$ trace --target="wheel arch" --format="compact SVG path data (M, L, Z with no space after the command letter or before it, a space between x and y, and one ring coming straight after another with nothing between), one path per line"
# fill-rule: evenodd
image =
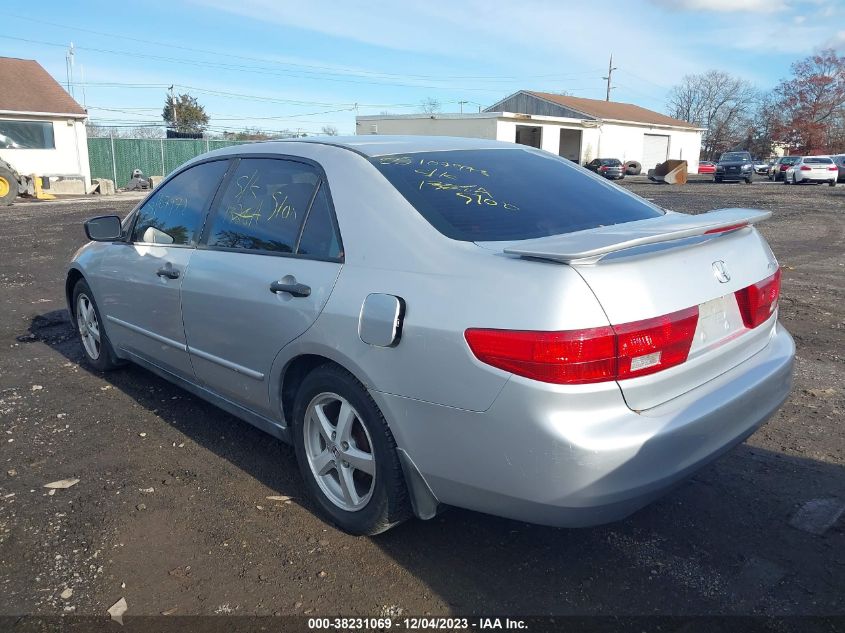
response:
M79 280L85 279L85 277L81 270L75 267L71 267L68 271L65 283L65 295L68 311L71 317L74 317L73 294L74 289Z
M279 404L287 427L290 428L292 422L294 401L300 385L307 375L318 368L329 364L339 367L354 377L367 389L367 383L344 363L334 358L318 353L299 353L287 361L281 371L279 395L280 400ZM417 518L425 520L432 518L441 511L442 506L405 448L397 443L397 452L413 512ZM396 435L388 416L381 412L396 441Z

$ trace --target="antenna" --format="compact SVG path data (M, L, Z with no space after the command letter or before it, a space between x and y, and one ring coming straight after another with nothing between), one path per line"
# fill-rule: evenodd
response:
M610 97L612 88L614 88L611 84L613 71L618 69L615 67L613 67L612 56L611 52L610 59L608 69L608 75L601 78L607 81L606 96L606 101L610 101Z

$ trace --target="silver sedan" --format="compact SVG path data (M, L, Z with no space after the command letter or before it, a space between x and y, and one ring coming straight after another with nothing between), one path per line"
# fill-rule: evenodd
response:
M764 211L725 209L694 216L665 211L560 157L533 148L476 139L367 136L240 145L205 154L177 169L124 219L106 215L85 223L89 240L70 262L65 291L90 366L105 372L130 360L293 445L307 489L327 518L351 533L376 534L413 515L426 520L448 505L554 526L588 526L629 515L751 434L779 408L791 388L794 344L776 318L781 275L776 259L754 225L770 216Z

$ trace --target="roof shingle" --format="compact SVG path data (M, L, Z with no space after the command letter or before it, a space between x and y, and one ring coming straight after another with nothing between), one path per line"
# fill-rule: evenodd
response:
M611 119L660 125L665 125L695 128L696 126L688 122L670 117L632 104L613 102L532 91L526 91L527 93L588 115L603 119Z
M0 111L86 115L85 111L37 61L24 59L0 57Z

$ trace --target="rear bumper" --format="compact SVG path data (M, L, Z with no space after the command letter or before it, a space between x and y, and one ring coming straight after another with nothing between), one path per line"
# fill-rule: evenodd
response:
M799 182L805 181L816 182L829 182L838 179L838 173L834 172L829 172L829 174L822 174L802 173L798 172L795 179Z
M487 413L474 413L375 392L374 397L387 415L399 445L408 452L439 502L520 520L563 527L589 526L621 519L663 494L667 489L745 439L777 411L790 392L795 347L790 335L778 324L766 348L733 369L686 394L639 414L627 408L616 384L572 397L562 388L512 377Z

